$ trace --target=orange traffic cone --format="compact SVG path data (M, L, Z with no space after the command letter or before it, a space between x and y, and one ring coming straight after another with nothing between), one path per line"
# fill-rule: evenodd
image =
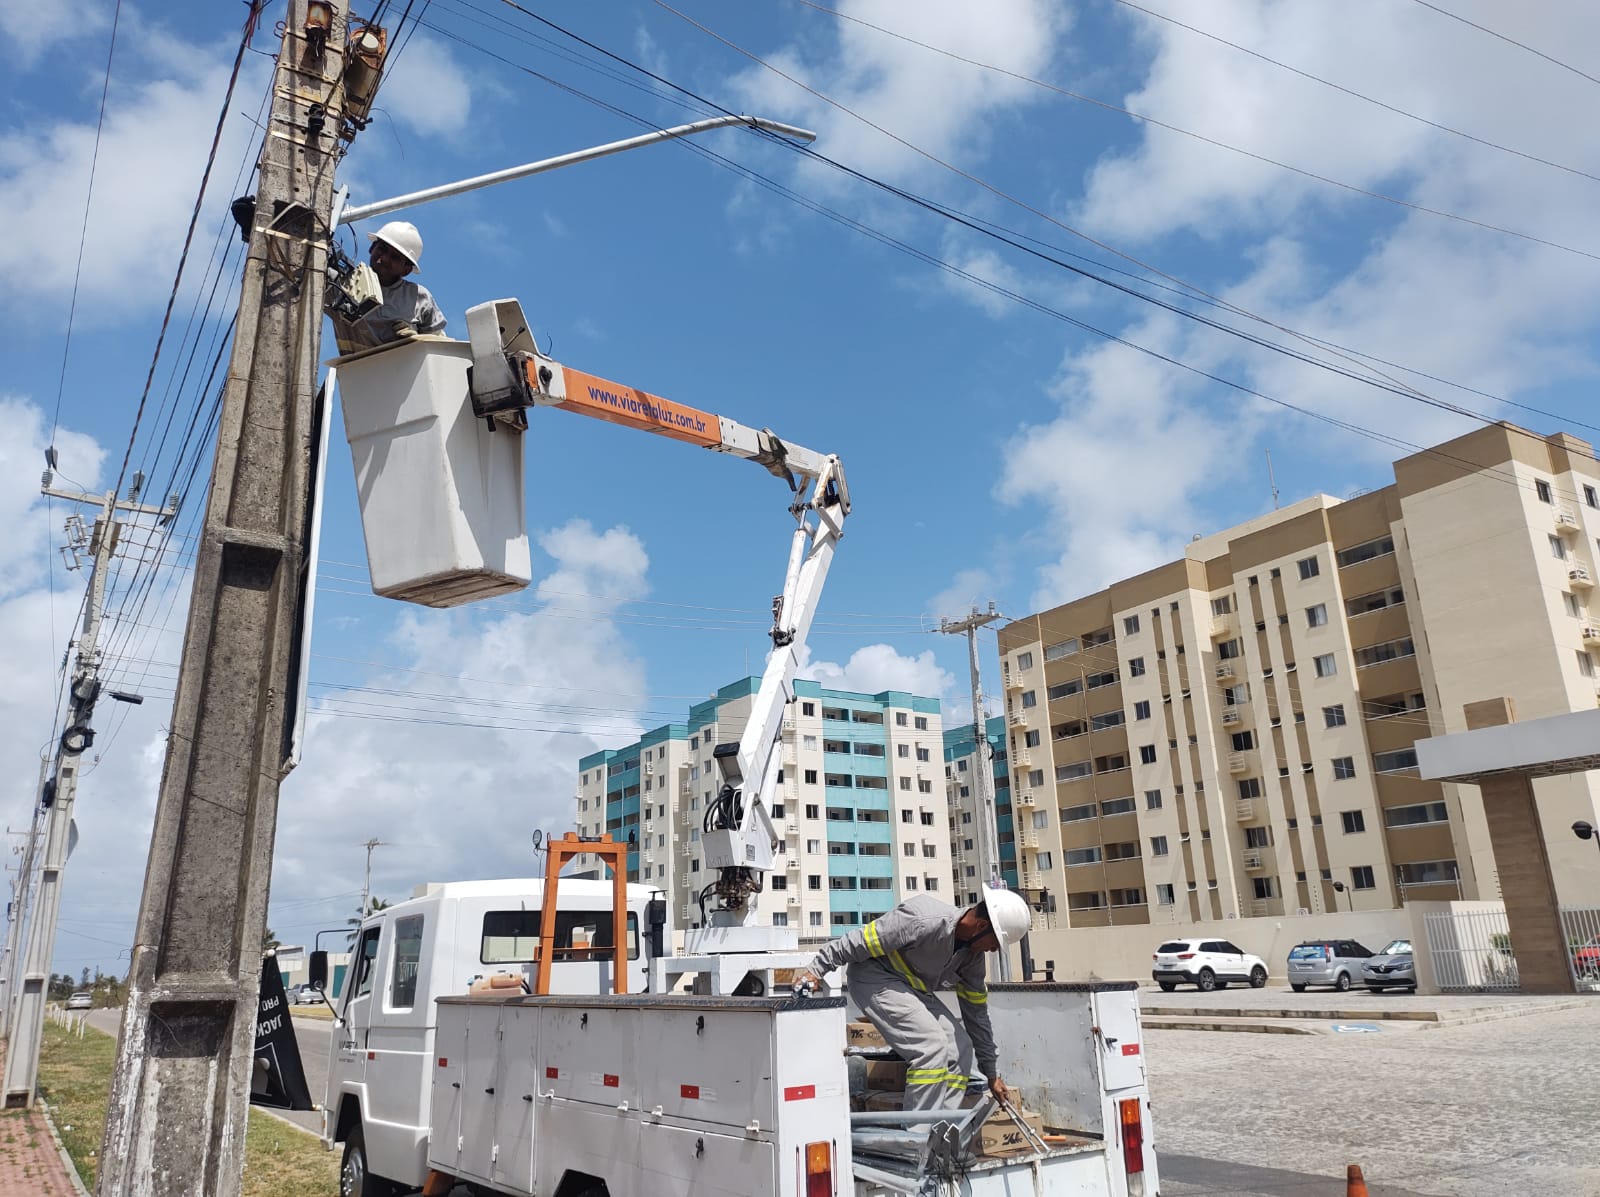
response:
M1350 1163L1347 1167L1347 1192L1346 1197L1369 1197L1368 1189L1360 1165Z

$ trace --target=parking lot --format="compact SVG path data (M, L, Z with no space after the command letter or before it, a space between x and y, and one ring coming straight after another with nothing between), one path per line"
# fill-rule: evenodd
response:
M1361 1163L1374 1196L1419 1194L1428 1197L1500 1197L1509 1192L1591 1197L1600 1193L1600 1159L1591 1148L1597 1106L1593 1062L1600 1057L1600 1001L1505 997L1422 998L1399 994L1292 992L1276 981L1266 989L1140 994L1145 1007L1232 1008L1242 1014L1285 1010L1438 1010L1447 1017L1439 1025L1405 1026L1375 1017L1361 1022L1370 1029L1287 1035L1150 1029L1146 1033L1155 1136L1164 1159L1162 1194L1195 1197L1200 1194L1255 1193L1317 1197L1342 1193L1345 1164Z

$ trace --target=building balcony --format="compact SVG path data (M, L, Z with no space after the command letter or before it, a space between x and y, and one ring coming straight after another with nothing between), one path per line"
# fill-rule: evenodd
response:
M1212 639L1224 639L1232 637L1237 627L1236 616L1232 613L1214 615L1211 622L1210 635Z
M1237 726L1242 722L1242 713L1238 708L1234 707L1224 708L1221 717L1221 721L1224 726L1232 727Z
M1008 711L1008 724L1014 727L1023 726L1026 722L1026 715L1024 711L1019 709Z
M1043 883L1043 873L1035 867L1023 867L1019 873L1022 888L1032 889L1041 887Z
M1590 570L1585 565L1574 565L1569 569L1568 574L1570 584L1576 587L1587 588L1592 588L1594 584Z
M1016 797L1017 806L1025 808L1031 808L1035 806L1036 800L1034 792L1030 789L1025 789L1017 792Z
M1020 670L1014 670L1008 662L1003 669L1003 679L1004 689L1008 691L1022 689L1024 684Z
M1275 908L1275 902L1270 899L1256 899L1248 903L1247 909L1252 917L1266 917L1278 912Z
M1249 799L1240 799L1236 805L1236 818L1239 823L1253 822L1257 815L1257 805L1255 800Z
M1600 626L1590 625L1584 625L1581 630L1581 638L1585 644L1591 644L1600 643Z
M1229 660L1217 663L1214 668L1214 676L1216 680L1223 681L1235 679L1236 675L1233 661Z
M1552 513L1553 523L1560 532L1571 534L1581 533L1582 527L1577 514L1573 509L1565 507L1556 507Z
M1240 774L1249 770L1249 757L1243 752L1230 753L1228 760L1228 767L1231 774Z
M1016 765L1025 767L1031 765L1031 750L1027 748L1023 748L1016 751L1014 755L1013 760Z
M1258 849L1250 849L1243 852L1243 860L1244 868L1248 871L1261 871L1265 865L1263 852Z
M1040 837L1037 829L1029 827L1016 832L1017 842L1026 848L1035 849L1039 848Z

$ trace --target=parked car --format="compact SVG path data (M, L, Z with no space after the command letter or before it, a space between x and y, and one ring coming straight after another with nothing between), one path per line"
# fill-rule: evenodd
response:
M1296 992L1302 992L1309 986L1328 986L1340 991L1349 991L1353 982L1361 978L1363 965L1374 954L1356 940L1329 940L1305 941L1291 949L1288 957L1287 970L1291 988Z
M1575 974L1581 978L1591 978L1600 977L1600 935L1595 935L1583 944L1575 946L1572 950L1572 959Z
M302 984L289 990L288 995L289 1001L293 1004L321 1004L323 1000L322 993L309 984Z
M1164 992L1171 992L1180 984L1192 984L1204 992L1226 988L1230 982L1247 983L1255 989L1266 985L1267 973L1265 963L1260 957L1245 952L1228 941L1195 938L1170 940L1161 944L1153 955L1152 977Z
M89 1010L93 1008L94 1003L92 991L78 991L71 994L66 1001L65 1009L70 1011L77 1010Z
M1412 942L1403 938L1391 941L1377 954L1365 961L1362 967L1362 981L1371 992L1380 992L1387 988L1405 988L1415 993L1417 987Z

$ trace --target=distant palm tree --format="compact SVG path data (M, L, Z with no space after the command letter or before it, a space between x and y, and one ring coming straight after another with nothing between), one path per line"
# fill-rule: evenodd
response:
M347 924L351 929L348 934L347 941L353 943L361 923L371 914L389 907L391 903L380 898L372 897L364 910L358 906L358 914L354 917L347 919Z
M269 951L274 951L281 946L281 942L269 926L265 932L262 948L264 952Z

